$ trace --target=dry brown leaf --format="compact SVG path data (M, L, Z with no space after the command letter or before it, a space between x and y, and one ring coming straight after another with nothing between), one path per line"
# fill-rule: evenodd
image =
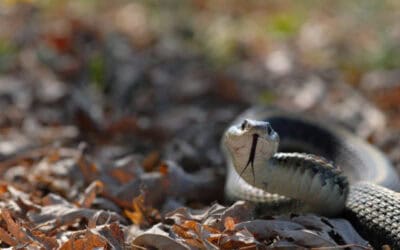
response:
M8 185L6 184L0 184L0 196L6 193L8 193Z
M217 238L214 236L209 238L208 240L221 249L244 248L244 249L256 247L255 246L260 243L257 242L252 234L246 230L242 230L235 232L230 232L234 234L225 234L227 233L222 234Z
M226 211L225 207L216 203L210 207L200 210L192 210L186 207L182 207L177 209L176 210L166 214L165 218L174 220L176 224L181 224L185 222L183 221L190 220L201 221L205 225L211 226L222 231L223 229L223 220L221 223L221 218L222 214Z
M227 217L226 217L224 221L224 225L225 229L229 231L233 231L235 228L235 222L233 218L229 216Z
M189 250L190 248L185 244L170 237L168 233L161 229L164 227L161 223L155 225L144 233L140 235L133 240L132 245L135 249L143 249L135 246L141 246L149 248L153 248L167 250Z
M192 220L188 220L184 222L181 226L190 230L192 230L198 234L200 231L200 224L197 222Z
M150 172L154 170L158 165L160 161L160 154L158 151L154 151L150 153L149 153L144 159L142 163L143 168L146 172Z
M300 230L304 228L304 227L299 224L292 222L288 221L274 220L263 220L258 219L251 221L241 222L235 225L235 229L237 230L241 230L245 228L255 235L257 235L261 237L266 238L276 235L277 230L278 231L285 230Z
M21 226L16 223L13 219L9 210L4 208L2 209L1 210L1 215L7 225L7 230L11 233L9 234L13 235L19 244L23 244L28 242L30 240L29 239L26 234L22 229Z
M45 248L46 249L55 249L59 247L59 243L58 243L56 238L55 237L46 235L40 231L36 230L37 229L31 230L33 229L27 229L26 232L32 241L31 244L34 243L35 243Z
M324 234L320 235L318 232L305 229L301 230L282 230L278 231L279 238L280 237L292 241L292 243L296 244L300 246L311 247L323 247L321 246L333 247L338 245L334 240L329 237L326 237Z
M236 222L241 221L245 221L253 219L255 206L253 203L245 201L236 201L234 204L226 208L221 215L221 218L231 217L234 218L235 223Z
M109 171L109 174L120 183L123 184L129 183L131 181L135 178L135 175L129 172L124 169L116 168L114 168Z
M192 238L188 238L184 239L184 242L189 246L196 249L205 249L205 247L201 240L200 239Z
M245 243L240 241L235 241L230 239L223 243L219 243L218 246L219 249L227 249L225 250L232 249L254 249L254 250L258 249L257 246L258 245L254 243L248 244Z
M180 237L185 239L190 238L193 236L187 232L187 228L181 227L183 226L178 225L174 224L176 225L172 225L171 230Z
M97 195L101 193L102 192L104 188L104 184L100 181L97 180L97 181L92 182L85 190L81 198L78 202L78 205L82 207L87 208L91 207L91 206Z
M144 219L142 218L144 218L142 213L140 212L132 212L128 210L124 210L124 214L136 225L140 225L142 224Z
M107 242L101 236L97 235L94 234L89 231L87 231L83 238L77 238L73 235L70 239L61 246L60 250L91 250L97 248L103 248L103 249L107 248Z
M92 162L91 162L82 154L79 158L77 162L80 170L84 177L87 182L91 182L98 178L99 172L97 166Z
M15 246L17 243L17 242L14 238L13 239L11 235L2 228L0 228L0 238L1 242L5 242L7 244L11 246Z
M96 212L88 221L87 228L90 229L96 228L97 224L97 222L102 213L102 211L100 210Z
M194 220L183 221L182 225L178 225L176 224L172 225L171 229L175 234L183 239L190 246L197 248L210 248L216 247L212 243L218 242L221 236L221 234L219 230L206 225L202 225Z
M354 229L350 222L344 219L328 219L329 223L333 226L333 229L336 234L340 235L344 242L344 244L355 244L360 246L369 247L368 242L361 237ZM327 231L329 230L324 230Z
M265 220L249 220L254 208L245 202L237 202L231 206L226 208L216 204L206 210L200 211L190 210L186 208L180 208L166 215L166 218L173 219L176 223L170 228L174 235L182 240L191 239L200 240L201 244L212 247L217 246L221 249L227 249L243 247L253 248L260 245L265 246L300 247L339 247L352 244L355 246L368 247L367 242L363 240L354 230L350 224L346 224L344 220L331 220L325 223L328 219L322 217L311 215L284 217ZM333 239L331 234L332 230L342 240L340 244ZM195 243L186 242L189 245Z
M99 230L97 230L99 234L105 238L112 249L125 249L125 237L124 233L121 229L120 225L117 223L110 223L112 224L103 227Z
M55 150L50 151L46 158L49 163L55 163L60 160L61 157L59 153L59 150L55 149Z
M48 199L50 204L55 204L41 207L36 211L29 211L27 215L31 222L35 223L43 231L50 231L59 228L64 225L71 225L82 219L89 221L93 218L97 217L100 224L101 223L119 221L125 222L125 218L114 212L101 210L84 208L80 208L69 202L55 195L49 195L46 197L53 197L52 199Z
M144 197L142 194L132 200L132 204L133 212L128 210L124 210L125 215L135 224L138 225L142 225L144 222L144 216L143 212L144 208Z
M145 204L145 199L143 194L140 194L140 195L134 198L132 202L132 209L133 211L128 210L124 210L125 215L131 220L134 224L142 226L148 226L152 224L157 221L161 221L161 216L157 210L150 207L146 207Z
M218 234L222 232L218 229L204 224L202 225L203 229L212 234Z
M160 164L159 168L159 172L163 175L164 175L164 176L168 174L168 165L164 162Z

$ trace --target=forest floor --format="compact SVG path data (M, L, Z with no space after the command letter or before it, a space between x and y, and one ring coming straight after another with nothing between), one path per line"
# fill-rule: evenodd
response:
M400 165L400 27L397 23L400 7L398 3L365 1L359 3L314 1L300 4L289 1L197 1L184 2L168 1L159 4L155 1L8 1L0 3L0 206L0 247L79 249L105 248L120 249L231 249L279 248L299 247L319 249L345 248L370 249L367 239L363 239L345 219L320 217L312 214L271 217L254 220L252 204L241 201L231 204L224 200L225 161L219 147L222 133L233 119L245 109L254 105L272 105L295 112L312 114L320 119L332 119L382 150L399 170Z

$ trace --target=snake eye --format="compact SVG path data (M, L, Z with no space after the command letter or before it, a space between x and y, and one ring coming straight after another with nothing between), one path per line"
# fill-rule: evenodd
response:
M241 125L241 129L244 130L245 129L247 124L248 124L248 121L246 120L244 120Z

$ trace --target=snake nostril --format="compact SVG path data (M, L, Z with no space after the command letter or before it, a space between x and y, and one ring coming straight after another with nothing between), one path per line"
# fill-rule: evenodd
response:
M248 121L246 120L244 120L241 125L241 129L244 130L246 127L248 123Z

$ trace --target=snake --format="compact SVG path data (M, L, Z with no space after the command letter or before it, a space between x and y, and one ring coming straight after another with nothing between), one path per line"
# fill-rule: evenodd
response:
M295 114L289 111L270 107L253 107L237 117L224 133L221 140L221 145L227 160L227 178L225 186L226 197L233 200L246 200L260 205L267 212L275 214L294 212L299 213L313 213L329 217L343 216L351 222L362 236L369 240L371 245L378 248L386 243L394 249L400 249L400 185L400 179L393 165L380 150L355 135L348 129L332 121L319 119L302 114Z

